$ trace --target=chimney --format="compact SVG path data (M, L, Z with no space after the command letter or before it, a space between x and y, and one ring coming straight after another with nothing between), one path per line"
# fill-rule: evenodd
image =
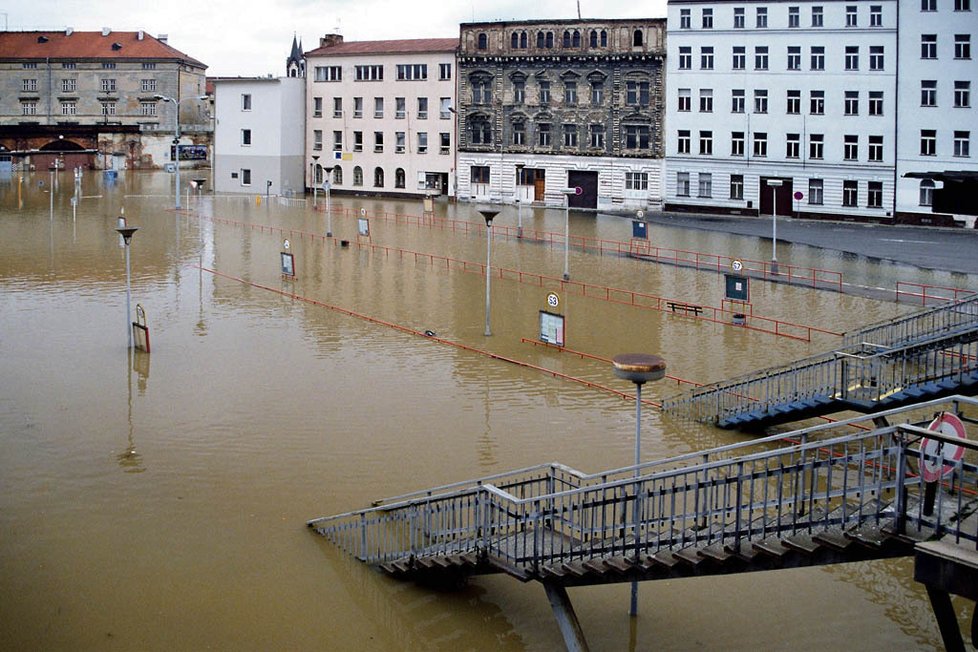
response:
M157 38L158 41L164 44L166 44L168 40L168 34L159 34Z
M111 32L111 28L107 27L103 27L101 33L102 37L108 36Z
M343 43L343 36L340 34L335 33L331 34L327 34L320 38L320 47L329 47Z
M66 27L65 31L65 35L67 36L71 36L74 30L73 27Z
M144 34L143 30L139 30L137 33L137 40L142 41L144 38Z

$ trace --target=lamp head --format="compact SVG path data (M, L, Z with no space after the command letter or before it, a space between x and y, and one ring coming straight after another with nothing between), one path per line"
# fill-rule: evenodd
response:
M138 229L138 227L121 227L114 229L124 238L125 245L129 245L133 235Z
M479 213L484 217L487 227L491 227L493 219L498 215L500 211L495 209L479 209Z

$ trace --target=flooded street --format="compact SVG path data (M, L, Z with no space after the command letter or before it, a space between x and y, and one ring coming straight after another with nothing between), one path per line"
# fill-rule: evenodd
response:
M332 239L322 210L254 197L185 196L183 213L174 212L170 174L125 173L113 184L86 172L73 216L71 172L61 172L53 191L49 173L0 179L0 624L0 650L555 650L564 645L542 587L503 576L478 577L459 593L440 593L390 579L344 555L304 526L308 519L368 506L374 499L554 460L589 473L632 463L635 405L602 388L634 393L606 361L532 345L549 292L558 293L568 349L605 359L629 350L660 354L673 377L702 384L833 348L843 331L909 312L914 305L760 281L750 282L751 316L814 328L810 342L603 299L611 287L719 309L725 288L722 274L573 249L567 255L572 284L561 284L565 250L541 235L564 232L563 211L524 208L523 225L535 237L507 237L518 219L515 207L503 207L493 229L491 337L484 336L486 229L473 205L435 203L435 215L423 220L421 203L332 197ZM924 589L912 580L912 559L641 584L638 621L627 617L629 584L570 589L591 650L794 649L941 649L940 635ZM897 281L974 289L976 277L872 262L830 251L778 243L779 263L841 272L847 282L895 288ZM643 456L649 459L740 441L745 435L687 422L648 408L643 414ZM770 258L770 243L743 236L651 225L651 238L658 246L758 261ZM136 231L131 245L132 301L145 307L153 352L127 351L125 252L114 229L121 210ZM628 243L631 220L604 215L571 214L571 235ZM682 389L669 379L645 387L643 396L655 402ZM283 279L279 260L286 237L295 260L296 279ZM969 624L974 604L955 601L962 624ZM369 223L369 237L357 235L362 208Z

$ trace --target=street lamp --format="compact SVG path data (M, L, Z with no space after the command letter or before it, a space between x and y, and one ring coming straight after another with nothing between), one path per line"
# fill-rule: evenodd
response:
M484 217L487 228L487 252L486 275L486 290L485 313L485 336L491 336L490 322L491 306L490 294L491 282L491 269L490 271L492 232L491 229L493 219L497 216L500 211L493 209L480 209L479 212Z
M314 194L314 199L313 210L316 211L318 202L317 181L318 163L319 155L312 155L313 162L311 178L311 184L313 188Z
M138 229L138 227L133 227L123 226L115 229L122 237L124 241L125 251L126 275L126 325L128 336L128 347L131 349L133 345L132 326L131 319L131 287L130 256L130 243L133 235ZM125 219L120 216L120 220Z
M179 125L179 106L183 101L192 100L202 100L207 99L207 95L198 96L181 100L158 94L153 97L158 101L169 102L174 105L174 138L173 142L175 155L174 159L175 165L175 210L181 209L180 184L180 159L179 144L180 140Z
M577 194L577 188L565 188L560 191L566 196L565 206L564 253L564 265L563 280L567 281L570 279L569 270L569 206L570 196Z
M518 164L515 166L516 170L516 182L515 187L516 201L518 209L518 219L517 238L523 238L522 213L522 199L520 195L520 190L522 185L523 177L524 164Z
M326 197L327 227L326 237L329 238L333 237L331 222L331 205L330 201L331 197L331 182L334 166L324 166L325 180L324 186Z
M635 462L634 477L640 477L641 451L641 409L642 403L641 394L642 386L645 382L660 380L665 376L666 364L663 358L656 355L640 353L619 354L613 358L614 373L617 377L633 382L636 387L636 419ZM640 483L636 482L634 492L633 517L633 531L635 550L635 562L638 563L641 545L639 534L641 519L641 508L639 498ZM630 615L637 616L638 581L632 580Z
M783 185L782 179L767 179L766 183L772 190L773 207L772 224L772 251L771 270L774 275L778 274L777 251L777 189Z

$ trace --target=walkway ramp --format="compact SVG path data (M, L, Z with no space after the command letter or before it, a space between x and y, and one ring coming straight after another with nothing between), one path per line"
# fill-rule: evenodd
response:
M699 387L663 400L663 410L727 428L755 429L848 410L870 413L947 395L978 393L978 294L963 299L869 326L846 335L840 348L786 365L772 367L727 380Z

